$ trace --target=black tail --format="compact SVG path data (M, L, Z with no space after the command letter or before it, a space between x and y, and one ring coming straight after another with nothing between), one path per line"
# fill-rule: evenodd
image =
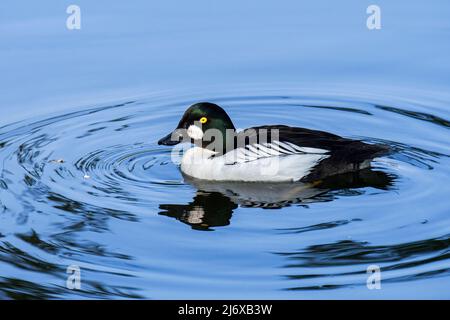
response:
M356 171L370 167L370 163L374 158L387 155L392 152L391 148L385 145L377 144L369 144L359 141L353 140L345 146L330 153L331 156L323 160L313 169L309 175L300 180L307 182L321 180L329 176Z

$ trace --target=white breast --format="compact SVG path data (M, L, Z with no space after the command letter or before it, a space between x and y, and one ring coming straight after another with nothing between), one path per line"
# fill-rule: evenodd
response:
M312 168L319 162L327 157L326 150L307 148L303 148L292 145L287 146L282 144L283 148L278 148L278 151L270 145L260 146L254 145L249 148L238 148L221 156L215 156L216 153L203 148L195 147L188 150L184 155L181 162L181 169L185 174L198 179L222 181L272 182L293 181L297 181L309 174Z

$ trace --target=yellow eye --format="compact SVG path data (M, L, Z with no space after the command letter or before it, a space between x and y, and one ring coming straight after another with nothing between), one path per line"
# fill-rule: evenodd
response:
M202 117L200 120L201 123L203 124L207 122L207 118L206 117Z

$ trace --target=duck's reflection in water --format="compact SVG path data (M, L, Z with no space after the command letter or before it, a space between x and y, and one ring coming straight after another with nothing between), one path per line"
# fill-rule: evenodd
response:
M392 186L394 177L381 171L376 171L369 168L361 171L338 175L312 183L254 183L232 182L217 182L198 180L185 176L185 181L189 183L198 189L196 195L189 204L161 204L159 209L164 210L158 214L172 217L188 225L197 230L209 230L213 227L225 226L229 225L233 212L238 206L247 207L255 207L269 209L277 209L295 204L300 205L305 205L316 202L333 201L337 195L359 195L356 189L371 187L379 189L387 189Z

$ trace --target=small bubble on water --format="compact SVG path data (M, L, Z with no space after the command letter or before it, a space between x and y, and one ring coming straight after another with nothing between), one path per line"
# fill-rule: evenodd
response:
M53 163L60 164L65 163L65 160L63 159L53 159L55 160L51 160L48 162Z

